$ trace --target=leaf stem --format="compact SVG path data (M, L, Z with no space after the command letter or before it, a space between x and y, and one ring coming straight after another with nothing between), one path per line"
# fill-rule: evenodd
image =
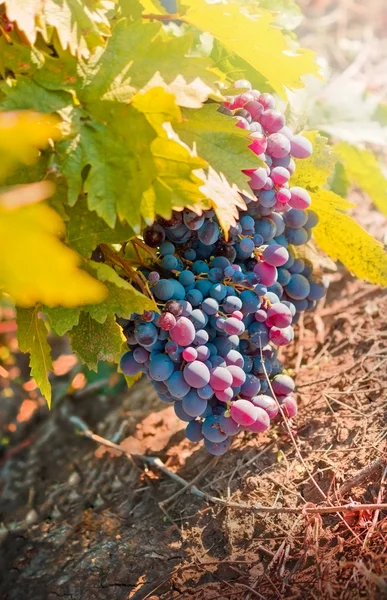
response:
M122 268L125 274L130 278L134 280L143 294L147 296L153 300L153 297L147 285L145 285L140 276L138 272L134 269L132 267L127 260L123 258L106 244L100 244L100 247L106 260L108 260L114 264Z

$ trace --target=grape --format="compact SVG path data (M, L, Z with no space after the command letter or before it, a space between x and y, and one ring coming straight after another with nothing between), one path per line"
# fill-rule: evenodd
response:
M160 277L159 273L155 271L154 271L150 273L149 272L148 279L150 283L156 283L159 281Z
M210 384L215 391L223 391L232 385L233 379L232 374L227 367L218 366L211 369L210 374Z
M160 279L153 288L153 294L159 299L164 301L168 300L172 297L174 292L174 288L173 284L171 280L164 279Z
M275 419L277 416L279 411L278 406L276 402L272 397L267 395L263 394L256 396L251 400L254 405L263 409L266 411L270 419Z
M194 274L190 271L189 270L185 270L180 273L179 277L179 281L182 285L186 287L195 283L195 278Z
M197 351L195 348L191 347L188 347L183 350L182 355L183 359L188 362L191 362L197 359Z
M250 179L249 184L252 190L260 190L266 185L268 178L268 176L265 168L261 167L260 167L256 169L251 173L249 173Z
M183 213L183 220L185 225L191 230L198 230L203 224L205 220L205 214L199 215L192 211L188 209L185 209Z
M208 360L210 357L210 352L208 348L206 346L202 345L203 346L199 346L196 348L197 354L197 360L204 362Z
M306 231L303 227L299 227L301 228L295 229L288 228L286 231L286 235L289 243L295 246L297 246L304 245L308 240L308 236Z
M231 335L235 334L239 336L240 334L241 336L245 329L243 322L239 321L239 320L232 317L230 317L225 320L224 326L224 330L227 334Z
M282 286L286 286L290 280L291 276L291 275L290 271L284 268L281 268L277 270L278 274L278 283Z
M155 222L152 226L146 228L143 233L143 238L146 244L152 248L160 246L165 239L165 230L163 226Z
M311 142L308 139L301 135L296 135L292 137L290 142L291 146L290 152L292 156L299 159L303 159L307 158L312 155L313 150Z
M208 315L216 315L219 309L219 304L216 299L209 297L211 298L206 298L202 303L202 310Z
M195 275L199 275L205 273L205 274L209 272L209 268L206 262L202 260L196 260L192 265L192 271Z
M296 229L304 226L308 219L307 211L293 208L284 213L283 219L288 227Z
M242 129L247 130L249 129L249 122L244 118L240 116L236 116L235 118L236 122L236 126Z
M249 124L252 122L252 118L249 112L246 110L242 108L238 109L237 109L235 113L234 113L236 117L241 117L245 119Z
M308 295L308 300L317 301L324 297L325 293L325 288L323 285L311 280L309 280L310 286L310 291Z
M189 261L195 261L196 257L196 253L194 249L190 248L184 252L184 258Z
M154 356L150 362L149 373L152 379L156 381L166 381L172 374L174 370L174 364L167 355L163 354L159 354L156 356Z
M258 262L254 268L254 272L260 277L260 282L266 286L270 286L276 281L277 277L277 269L273 266L263 262Z
M265 310L261 309L260 309L256 311L254 315L256 321L263 323L267 320L267 313Z
M158 326L162 329L168 331L175 327L176 325L176 319L173 314L169 313L170 312L166 312L162 314L158 320Z
M241 283L244 281L245 277L243 273L239 271L235 271L232 278L233 282L234 283L239 284L237 283Z
M176 342L180 346L189 346L193 341L195 337L195 328L192 322L186 317L179 317L176 322L176 325L170 332L171 339Z
M243 238L240 243L240 247L243 251L249 254L251 254L253 251L255 247L253 240L249 238Z
M305 209L309 207L311 203L311 198L309 194L305 189L298 186L293 187L289 188L291 194L291 198L289 202L292 208L301 209Z
M171 242L167 241L164 241L160 246L159 251L161 255L161 256L172 255L173 255L175 251L175 247Z
M194 341L194 345L199 346L207 344L207 343L209 339L209 333L204 329L198 329L200 330L196 331Z
M146 362L149 358L149 353L145 348L141 347L137 347L133 352L133 356L136 362L141 364Z
M173 287L173 296L175 300L183 300L185 297L186 291L184 287L179 281L175 280L171 280Z
M266 110L269 109L273 109L275 106L275 100L273 96L268 93L264 93L259 96L258 100Z
M289 270L291 274L299 274L303 272L305 265L303 259L299 258L295 258L293 265L291 266Z
M308 297L311 290L309 282L303 275L299 274L293 274L286 288L286 292L289 297L296 300L302 300Z
M211 415L205 419L202 425L202 433L206 440L212 442L219 443L227 439L227 434L220 429L219 418L213 415Z
M200 398L195 390L191 390L184 397L182 401L182 406L185 412L189 415L195 417L201 416L207 408L207 400Z
M261 114L260 121L261 124L267 132L272 133L276 133L280 131L284 127L285 123L285 118L283 114L279 112L272 109L268 109Z
M183 375L180 371L176 371L170 376L166 382L167 387L169 392L174 398L181 399L187 395L191 388L186 382Z
M181 420L187 422L193 421L196 418L192 416L187 414L183 407L182 402L183 401L177 401L175 402L174 403L174 410L177 417Z
M275 345L279 346L283 346L287 345L293 341L294 337L294 332L292 327L289 326L284 328L272 327L269 333L270 339Z
M185 433L188 440L192 442L199 442L203 439L203 435L201 429L201 423L202 422L193 420L188 423L188 424L185 430Z
M168 341L165 346L165 352L168 354L175 354L178 352L179 348L178 344L176 342L172 341Z
M189 301L192 306L199 306L200 304L203 300L203 295L197 288L190 290L186 295L187 300Z
M141 371L141 367L139 363L135 360L133 352L126 352L122 357L120 363L120 368L124 375L131 376L137 375Z
M282 158L289 154L290 150L290 141L283 134L279 133L272 133L267 139L267 153L274 158Z
M270 426L270 418L267 412L262 408L258 406L255 406L257 410L257 415L256 419L254 423L248 427L249 431L255 433L261 433L267 430Z
M212 245L219 239L220 231L219 227L215 221L206 220L202 227L198 231L198 237L201 242L206 245Z
M255 312L258 308L260 303L259 299L256 294L252 291L248 290L243 290L240 295L240 300L242 301L242 305L241 312L245 315Z
M286 327L290 325L292 321L292 314L288 306L287 306L282 303L276 303L269 308L267 312L267 316L270 320L271 324L277 327Z
M225 356L226 364L228 365L232 365L237 366L241 368L243 368L244 363L244 359L241 353L233 349L231 349Z
M231 313L242 308L242 302L239 297L235 296L227 296L223 302L223 309L225 313Z
M153 323L141 322L136 325L134 333L136 340L139 344L144 346L148 346L156 342L158 333L157 329Z
M289 418L293 418L297 413L297 404L293 396L290 395L285 398L282 404L282 409L285 415Z
M279 186L283 186L285 184L289 181L290 177L289 171L284 167L280 166L278 166L273 168L270 175L275 185Z
M258 156L262 154L266 151L267 145L267 140L266 136L262 133L258 131L256 132L252 132L249 137L252 141L252 142L249 146L250 149Z
M229 387L224 390L220 391L220 390L215 391L215 395L218 400L226 403L232 400L234 396L234 392L232 388L230 387Z
M207 451L211 454L216 456L220 456L226 453L230 446L230 441L227 437L225 440L219 443L215 443L210 441L206 439L204 439L204 445Z
M307 221L305 225L306 229L311 229L315 227L318 223L319 222L319 218L317 214L313 211L309 209L307 212L308 217Z
M208 322L208 317L206 313L199 309L194 309L191 314L191 320L196 330L200 330L205 328Z
M280 245L276 244L273 244L266 247L263 253L263 257L266 263L272 266L276 267L283 266L287 261L289 257L288 251Z
M203 399L204 399L208 400L213 397L214 393L214 391L210 385L208 384L202 388L197 389L198 396Z
M276 227L274 222L271 219L265 218L255 222L255 233L260 234L265 242L269 241L271 239L275 236L276 232Z
M184 300L180 301L180 303L182 310L181 316L188 317L192 312L192 306L188 301Z
M167 220L160 218L159 220L160 224L164 227L165 230L173 230L179 227L182 223L182 213L180 212L173 212L172 215L171 219Z
M264 110L264 108L262 104L256 100L255 101L254 99L247 102L244 107L250 114L253 120L258 120L260 116Z
M282 374L275 376L272 382L273 391L279 396L286 396L291 393L295 391L295 384L293 379L289 376L285 374Z
M249 373L250 374L246 374L246 379L244 383L241 387L241 394L247 398L251 398L258 394L260 390L260 382L258 378L253 374Z
M232 436L236 434L240 431L240 426L230 417L226 417L222 414L219 418L219 424L220 428L223 432L229 436Z
M259 414L257 407L249 401L244 399L240 399L235 401L231 406L230 413L233 420L238 424L244 426L251 426L256 421Z
M210 381L210 372L207 366L203 363L197 360L191 362L186 365L183 372L185 381L192 387L196 389L201 388L207 385Z
M232 379L232 387L239 387L243 385L245 383L246 379L246 375L242 368L238 366L234 365L229 365L227 368L229 373L231 373Z
M219 302L221 302L226 297L227 293L227 288L224 284L220 283L215 283L217 284L212 285L209 291L210 296Z

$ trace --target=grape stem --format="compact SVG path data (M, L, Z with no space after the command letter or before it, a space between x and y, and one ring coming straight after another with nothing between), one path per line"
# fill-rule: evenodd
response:
M148 296L149 298L154 299L152 294L148 286L146 281L144 282L141 277L139 272L132 268L132 267L127 260L123 258L106 244L100 244L100 247L105 259L118 266L123 269L124 272L130 279L134 280L144 295Z
M194 495L209 502L238 510L243 510L259 514L321 514L344 513L348 512L352 513L361 512L365 510L387 510L387 503L379 503L359 504L352 502L335 506L317 506L312 504L308 504L303 506L281 507L275 506L264 506L257 504L251 506L244 503L240 503L227 500L208 494L197 488L192 482L188 482L184 479L172 471L157 457L134 454L129 453L119 445L114 443L107 439L92 432L88 427L86 423L77 417L76 418L70 417L70 421L78 427L81 431L82 435L95 442L124 455L138 468L135 461L138 460L142 462L158 469L170 478L180 484L184 489L179 491L189 490ZM169 498L168 501L177 497L177 494ZM162 505L167 501L159 503ZM213 458L210 464L214 462Z

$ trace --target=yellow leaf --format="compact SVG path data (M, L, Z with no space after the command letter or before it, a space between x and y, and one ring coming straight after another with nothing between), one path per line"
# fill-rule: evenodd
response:
M293 186L300 186L312 190L322 186L326 184L328 179L332 172L333 167L337 159L331 148L326 137L322 136L316 131L308 131L301 134L310 140L313 146L313 153L309 158L296 160L296 170L291 180Z
M200 190L204 193L208 200L210 207L214 209L220 224L225 234L225 239L228 240L228 232L231 227L235 226L239 217L238 209L246 210L246 205L242 198L236 185L230 185L223 174L217 172L210 166L206 172L198 171L200 177L205 183L201 186Z
M12 111L10 112L0 112L0 180L4 178L10 171L16 162L21 162L28 164L32 164L39 156L39 149L46 146L50 138L54 140L60 138L60 131L58 127L59 119L52 115L42 114L31 111Z
M387 181L381 170L374 153L369 150L363 149L359 149L345 142L341 142L334 146L334 150L341 161L343 162L347 176L352 183L356 185L369 195L375 205L383 214L387 216Z
M314 53L308 50L301 49L296 52L292 51L280 28L273 25L273 14L269 11L262 9L260 15L256 18L243 12L240 5L235 3L218 3L210 5L204 0L184 0L184 4L188 7L188 12L180 18L187 23L211 34L228 49L245 60L265 77L273 89L282 97L286 99L286 89L293 89L303 87L302 76L309 74L319 75L318 67L314 60Z
M351 206L351 204L339 196L327 190L322 189L312 193L312 207L319 217L319 222L314 231L314 237L319 247L327 253L330 258L341 261L354 275L369 282L383 286L387 286L387 254L384 250L382 245L369 234L347 214L342 211Z
M1 257L0 270L0 289L11 295L19 306L28 307L40 301L48 306L60 305L69 307L83 304L100 302L107 294L105 286L78 268L79 258L77 254L62 243L57 236L64 234L64 225L58 214L51 208L43 204L32 204L11 210L0 207L0 253Z

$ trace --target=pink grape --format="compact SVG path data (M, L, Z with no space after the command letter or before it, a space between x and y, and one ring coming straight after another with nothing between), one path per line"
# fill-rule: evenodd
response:
M293 157L300 159L304 159L310 157L313 151L312 143L305 137L301 135L296 135L290 139L291 147L290 152Z
M206 347L208 346L201 345L196 348L197 354L197 360L204 362L209 359L210 355L210 350Z
M276 133L280 131L284 127L285 123L285 118L283 114L278 111L271 109L269 109L262 113L260 118L260 122L266 131L270 133Z
M272 327L269 332L270 341L274 344L278 346L285 346L292 342L294 338L294 332L292 327L289 326L284 328Z
M290 141L283 134L277 133L272 133L267 139L267 151L272 157L277 158L282 158L289 154L290 150Z
M289 395L289 396L285 397L281 406L283 411L288 418L293 418L297 413L298 412L297 405L296 401L293 396Z
M262 114L264 110L264 108L262 104L254 99L254 97L251 93L253 100L246 103L244 107L245 109L246 110L250 113L253 120L258 120L258 119Z
M290 190L284 187L283 187L276 191L276 198L278 202L282 205L288 204L291 198L291 194Z
M260 278L260 283L265 286L270 287L276 281L278 276L276 267L275 267L264 262L259 262L254 266L254 271Z
M266 311L262 309L258 309L255 313L254 316L256 321L261 322L261 323L266 321L268 317L267 313Z
M243 319L243 314L239 311L234 311L231 315L231 317L236 319L240 321L244 320Z
M268 308L267 315L270 320L271 324L279 328L284 328L291 325L292 319L292 314L289 308L285 304L281 303L277 303Z
M307 190L303 188L298 186L294 186L289 189L291 196L289 203L292 208L301 209L306 209L310 206L311 202L311 198Z
M235 81L233 85L234 88L244 88L250 90L252 89L252 85L251 84L248 80L244 79L240 79L240 80Z
M271 420L276 418L279 412L279 409L276 401L271 397L267 395L261 394L251 399L254 405L261 408L265 410Z
M246 379L246 374L242 368L235 365L229 365L228 368L229 373L231 373L232 377L232 387L237 387L241 386L245 383Z
M250 175L250 179L249 184L252 190L259 190L263 188L267 181L268 177L267 173L265 168L261 167L259 167Z
M248 103L254 101L254 96L250 93L248 92L237 95L229 108L232 110L235 110L239 108L245 107L246 103Z
M293 138L293 133L290 128L285 125L279 132L280 133L284 135L290 140Z
M289 254L286 248L278 244L273 244L266 247L263 253L264 260L271 266L278 267L283 266L287 262L289 258Z
M202 362L196 360L189 363L185 366L183 373L185 381L192 387L197 389L205 386L209 383L210 379L210 372L207 366Z
M224 331L229 335L240 335L244 332L245 328L243 322L235 318L231 317L230 317L225 320L223 327Z
M267 140L266 136L262 133L258 132L254 132L249 136L252 141L252 142L249 146L250 149L257 155L263 154L266 150L267 146Z
M249 401L244 399L240 399L235 401L231 406L230 413L233 420L240 425L248 427L252 425L256 421L259 414L258 408Z
M178 318L175 326L170 331L170 336L172 340L176 342L180 346L189 346L194 341L195 335L195 329L193 324L186 316Z
M278 166L271 170L271 177L275 185L279 186L283 185L289 181L290 176L289 171L284 167Z
M259 96L259 102L263 105L266 110L271 109L275 107L275 100L273 96L268 93L264 93Z
M165 312L159 317L158 322L158 326L162 329L168 331L175 327L176 325L176 319L173 314L169 313L170 312Z
M263 408L256 406L258 413L255 422L247 428L249 431L255 433L261 433L267 430L270 426L270 418L267 412Z
M215 391L215 395L218 400L223 402L227 402L231 401L234 395L233 388L229 387L224 390L220 391L220 390Z
M236 350L232 349L226 354L225 358L224 356L227 366L232 365L239 366L237 367L243 368L244 364L244 359L241 353Z
M289 376L285 374L280 374L275 376L272 382L272 386L275 393L279 396L286 396L295 390L295 384L293 379Z
M195 348L191 347L188 347L183 350L182 355L183 359L188 362L192 362L192 361L196 360L197 356L197 351Z
M228 368L218 366L212 369L210 373L210 384L215 391L223 391L232 385L233 377L231 373Z
M244 118L240 116L236 116L235 118L236 124L235 122L236 126L242 129L247 130L249 129L249 125L248 121Z
M263 189L267 191L273 189L274 187L274 183L271 177L268 177L264 186Z

